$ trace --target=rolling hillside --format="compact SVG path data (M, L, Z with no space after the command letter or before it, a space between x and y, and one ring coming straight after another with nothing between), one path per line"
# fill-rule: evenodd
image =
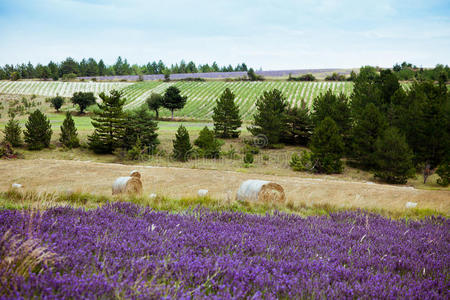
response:
M234 93L242 115L244 119L250 119L255 110L256 100L266 91L276 88L282 91L290 105L298 105L303 98L309 106L315 97L329 89L349 95L352 90L352 82L300 82L270 81L258 82L240 81L232 82L216 81L196 82L192 81L184 82L172 82L150 81L134 83L120 82L64 82L20 81L15 82L7 81L0 81L0 93L7 94L53 96L60 95L68 98L75 92L81 91L92 92L97 95L102 92L107 92L113 89L122 90L127 102L125 108L132 109L142 105L151 93L163 93L171 85L177 86L188 99L186 106L181 110L175 112L175 116L199 119L210 119L216 99L228 87ZM161 109L161 116L170 116L169 110Z

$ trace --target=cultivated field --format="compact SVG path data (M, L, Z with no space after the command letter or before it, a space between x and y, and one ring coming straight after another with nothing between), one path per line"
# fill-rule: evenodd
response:
M65 82L57 81L59 82L47 81L0 81L0 94L24 95L53 96L59 95L65 97L71 97L76 92L93 92L96 96L102 92L108 92L114 89L120 90L125 87L130 85L133 83L121 82Z
M266 91L276 88L280 89L291 105L299 105L301 100L305 100L308 105L312 105L312 99L330 89L334 92L341 92L348 95L351 93L353 84L349 82L296 82L276 81L254 82L241 81L231 82L216 81L198 82L168 82L154 81L134 83L116 82L58 82L24 81L12 82L3 80L0 84L0 93L8 94L23 95L57 96L57 94L67 97L71 97L73 93L78 91L93 92L97 95L101 92L107 92L113 89L122 90L127 101L125 109L131 109L143 104L148 96L152 93L158 93L163 94L169 86L174 85L178 87L183 95L189 97L186 106L181 110L174 111L176 117L199 119L211 119L212 110L219 95L228 87L236 96L235 100L238 104L243 119L250 120L254 112L256 100ZM161 109L161 116L166 117L170 116L169 110Z

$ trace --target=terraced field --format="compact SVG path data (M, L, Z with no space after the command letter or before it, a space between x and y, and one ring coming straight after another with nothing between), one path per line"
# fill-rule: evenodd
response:
M122 90L127 100L125 109L132 109L142 105L151 93L163 93L171 85L177 86L188 99L186 106L181 110L175 112L175 116L198 119L210 119L215 102L218 97L226 88L230 88L236 96L236 101L239 105L241 114L244 119L250 119L254 112L256 100L266 91L276 88L281 90L291 105L299 104L303 98L309 106L315 97L329 89L336 93L342 92L348 95L352 92L352 83L348 82L296 82L276 81L254 82L239 81L233 82L216 81L196 82L172 82L150 81L134 83L118 82L54 82L32 81L0 81L0 93L13 94L52 96L59 95L69 97L75 92L81 91L92 92L97 95L102 92L107 92L113 89ZM161 116L166 117L171 115L168 110L162 109Z
M141 105L152 92L163 93L168 86L173 85L177 86L188 99L186 106L181 110L175 112L175 116L202 119L210 119L216 100L225 88L229 88L236 96L236 101L240 107L241 114L244 119L250 119L255 109L255 104L258 97L265 91L276 88L282 91L291 105L299 104L303 98L309 106L315 97L329 89L335 92L342 92L348 95L352 92L352 83L346 82L299 82L268 81L264 82L183 82L169 83L147 82L136 84L123 89L127 101L126 108L130 109ZM170 116L169 110L161 110L161 116Z
M29 95L54 96L59 95L65 97L71 97L76 92L92 92L96 95L102 92L107 92L114 89L120 90L134 83L120 82L69 82L37 81L0 81L0 93L9 94Z

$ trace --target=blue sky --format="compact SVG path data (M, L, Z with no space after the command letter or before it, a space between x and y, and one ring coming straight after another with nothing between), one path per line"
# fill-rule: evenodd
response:
M221 65L245 62L250 66L266 70L308 68L344 68L365 65L391 66L397 62L407 61L420 66L429 67L439 63L450 64L450 1L426 0L393 1L389 0L366 1L362 0L296 0L259 0L152 1L138 0L121 1L111 0L74 0L10 1L0 0L0 65L11 63L60 61L69 56L78 60L84 57L103 58L107 64L113 63L119 55L128 59L130 63L143 63L160 59L169 64L185 59L200 63L216 61Z

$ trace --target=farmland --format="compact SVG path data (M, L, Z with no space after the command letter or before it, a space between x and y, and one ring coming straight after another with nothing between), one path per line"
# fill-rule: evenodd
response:
M117 82L47 82L31 81L11 82L1 81L0 86L0 93L51 96L59 95L69 97L76 91L94 92L97 96L100 92L106 92L113 89L121 90L127 100L125 109L132 109L142 105L151 93L163 93L171 85L178 87L183 95L189 97L184 109L175 112L176 117L199 119L211 119L212 110L216 100L227 87L236 95L236 101L240 108L240 113L244 120L250 120L255 110L256 99L263 94L263 92L276 88L280 90L291 105L299 105L303 98L309 106L315 97L329 89L337 93L342 92L348 95L352 92L352 83L348 82L294 82L278 81L256 82L241 81L233 82L214 81L200 82L166 82L154 81L133 83ZM161 114L164 118L170 115L169 111L162 109Z
M64 82L42 81L19 81L15 82L11 81L0 81L0 93L8 94L27 95L54 96L59 95L65 97L71 97L76 92L92 92L96 95L102 92L107 92L113 89L117 89L119 90L131 84L132 83L120 82Z

